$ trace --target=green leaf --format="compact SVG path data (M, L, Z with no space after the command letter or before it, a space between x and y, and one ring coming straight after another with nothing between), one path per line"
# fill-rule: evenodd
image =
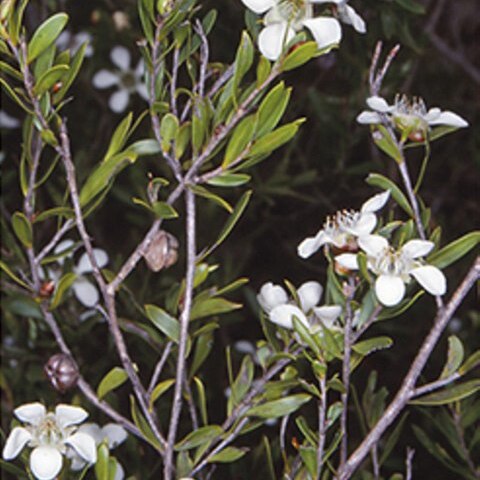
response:
M269 153L283 145L291 140L297 132L299 127L304 121L304 119L300 119L280 127L267 134L255 141L247 155L249 157L266 154Z
M280 399L267 402L261 405L250 408L245 414L245 416L256 416L267 419L281 417L291 414L297 410L311 399L311 396L307 394L295 394Z
M232 163L244 157L247 153L247 148L254 136L256 127L256 115L249 115L242 120L236 127L227 146L224 158L222 164L222 168L225 169Z
M155 155L161 152L160 146L155 139L142 139L144 140L139 140L128 146L128 150L140 156Z
M255 136L258 138L268 133L276 127L281 119L285 111L289 101L291 92L291 88L285 88L284 82L282 81L269 92L261 103L257 113L257 127Z
M366 356L376 351L385 349L389 348L393 345L393 341L391 338L384 336L379 336L381 337L376 337L359 342L352 346L352 350L361 355Z
M373 140L378 147L391 158L395 160L398 163L402 162L403 160L402 154L399 149L397 145L385 127L381 125L376 125L372 135Z
M23 213L19 212L15 212L12 216L11 220L13 229L16 235L23 245L28 248L32 247L33 237L32 228L31 224L27 218Z
M205 425L208 424L208 417L206 397L205 388L202 382L198 377L194 377L193 379L197 387L198 399L199 408L202 419L202 421Z
M56 65L51 68L43 74L37 82L34 89L36 95L40 96L42 95L51 88L69 71L69 66L62 64L60 65Z
M122 368L118 367L114 367L104 376L97 388L97 395L99 399L103 398L106 394L122 385L128 378L126 371Z
M400 207L411 217L414 217L413 211L407 199L403 193L397 185L392 181L386 177L382 175L376 173L372 173L367 176L366 182L370 185L379 187L385 190L389 190L392 196Z
M161 308L154 305L145 305L145 310L148 318L155 326L158 329L163 333L171 340L178 344L180 335L180 325L177 319L171 316Z
M109 480L109 450L108 445L102 442L97 450L97 461L94 468L95 474L97 480Z
M231 187L235 187L243 185L251 180L251 176L247 174L237 173L233 173L225 172L208 180L206 183L213 186L230 188Z
M215 297L205 298L195 299L191 310L190 317L191 320L195 320L197 319L229 312L238 309L242 307L242 304L235 303L223 298Z
M176 136L179 129L179 123L178 119L173 113L168 113L162 117L160 128L160 133L162 141L162 148L163 152L167 152L169 150L171 142Z
M22 108L23 110L29 114L33 115L33 112L24 102L10 86L6 81L4 78L0 77L0 85L16 104Z
M480 231L475 231L467 234L449 244L438 251L431 254L427 259L428 263L432 264L438 268L443 269L461 258L478 245L480 241Z
M152 209L157 216L158 217L164 219L173 219L178 218L178 214L172 206L166 202L161 201L157 201L152 205Z
M254 54L254 48L248 32L243 31L240 43L236 53L234 75L233 79L234 91L238 88L243 77L250 68L253 62Z
M425 6L413 0L395 0L396 3L402 7L402 8L415 14L425 14L426 11Z
M308 345L318 358L322 356L319 347L315 341L313 336L308 329L298 318L294 316L293 319L293 325L294 329L299 335L303 342L304 342Z
M65 76L62 81L63 85L58 92L54 94L53 99L54 104L57 104L65 95L77 76L79 72L85 57L85 52L88 45L89 44L85 43L78 49L70 63L70 68L68 72Z
M208 458L208 463L231 463L243 457L247 453L247 449L244 448L242 449L234 447L227 447L218 453Z
M69 272L62 276L58 283L56 287L55 292L50 305L50 310L53 310L59 306L63 299L65 294L75 281L77 277L76 273Z
M210 353L212 349L213 345L213 333L210 331L200 336L196 342L195 349L190 369L189 376L190 377L194 376L206 359Z
M464 358L464 351L463 344L457 336L453 335L448 338L448 348L447 361L445 365L439 378L447 378L454 374L458 369L462 363Z
M133 118L133 113L130 112L119 124L115 130L111 138L109 146L103 160L105 162L114 155L121 151L125 144L128 138L128 133L129 133Z
M180 159L184 153L187 147L190 140L191 134L191 122L187 122L182 124L177 133L175 140L175 158Z
M318 51L318 47L316 41L308 41L298 46L298 45L293 46L291 52L287 54L282 63L281 67L283 71L288 71L296 68L304 64L314 57Z
M464 375L474 368L476 368L479 364L480 366L480 350L478 350L471 355L470 355L461 367L459 368L458 373L462 375Z
M218 195L214 194L204 187L197 185L189 185L190 190L194 192L198 196L205 198L212 201L223 208L229 213L233 213L233 208L228 202Z
M31 290L29 286L12 271L8 265L1 260L0 261L0 269L4 271L11 279L24 288L28 290Z
M58 13L44 21L37 29L34 33L28 45L27 62L31 62L52 44L54 43L64 28L68 20L68 15L64 13Z
M218 425L206 425L208 426L201 427L194 431L190 433L179 442L175 446L175 451L182 451L189 450L210 442L216 438L223 434L223 429Z
M132 418L135 424L142 433L145 439L158 451L162 451L162 448L152 429L149 424L145 418L142 414L137 405L135 399L132 394L130 397L131 408L131 412Z
M153 409L153 404L165 393L169 390L171 386L175 384L175 379L167 379L157 384L150 395L149 404L150 409Z
M455 402L465 398L480 390L480 379L476 379L447 388L421 397L410 401L409 403L424 406L434 406L443 405Z

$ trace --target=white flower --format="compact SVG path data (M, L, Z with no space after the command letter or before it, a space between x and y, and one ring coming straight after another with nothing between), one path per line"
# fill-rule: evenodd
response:
M328 217L321 230L314 237L309 237L302 241L297 250L300 257L304 258L308 258L321 248L323 245L330 244L337 248L342 249L349 247L353 249L357 248L356 238L370 234L374 229L377 223L377 218L374 212L382 208L388 200L390 195L389 190L372 197L363 204L360 211L346 210L339 211L334 215Z
M77 276L72 285L72 289L77 299L85 306L91 308L95 306L99 300L99 293L95 285L89 281L85 275L92 272L93 268L86 251L80 258L77 264L73 267L73 271ZM58 244L54 251L55 255L60 255L57 261L60 266L63 265L65 257L73 255L69 251L75 243L71 240L67 239ZM103 268L108 262L108 256L105 250L94 248L93 253L97 264L99 268ZM61 272L57 269L48 269L48 275L56 284L61 276ZM64 251L65 255L61 256Z
M136 92L141 95L144 99L148 99L148 93L146 85L142 80L144 69L144 63L141 59L134 71L130 68L131 60L130 52L125 47L119 46L115 46L112 50L110 56L113 63L118 69L114 72L104 69L98 71L94 76L92 81L94 86L100 89L104 89L116 86L118 90L110 96L109 103L110 109L116 113L122 112L126 109L131 94Z
M11 116L6 112L4 110L0 110L0 128L5 129L15 129L20 127L21 125L21 121L16 118Z
M91 57L94 52L92 45L91 46L92 36L87 32L81 32L74 34L67 30L65 30L57 37L56 43L60 50L65 50L69 48L73 55L78 51L83 44L87 43L87 46L85 50L85 57Z
M403 96L397 95L393 105L389 105L385 99L379 96L372 96L367 99L367 105L373 110L361 112L357 117L357 121L362 124L377 124L382 123L382 115L386 115L387 119L396 127L401 131L406 131L410 139L414 141L423 141L430 126L443 125L458 128L463 128L468 126L468 122L458 115L450 111L442 111L436 107L427 110L423 99L414 97L412 101L404 95Z
M265 14L263 20L265 26L259 34L258 42L261 53L269 60L277 60L281 55L284 45L291 41L297 32L306 27L311 33L320 50L339 43L342 37L341 26L337 19L331 17L315 16L313 11L315 3L331 3L336 4L339 18L343 21L352 25L359 31L365 31L365 26L362 20L350 6L346 5L346 0L241 0L249 9L258 14Z
M15 409L14 413L18 419L25 423L26 427L15 427L10 433L6 441L2 455L5 461L11 460L18 456L23 449L27 445L33 449L30 455L30 468L34 476L40 480L53 480L61 470L63 462L62 455L66 455L71 448L87 463L95 463L97 459L97 453L94 439L90 435L78 431L76 425L84 421L89 414L82 408L63 404L56 405L55 413L47 412L44 406L38 402L23 405Z
M359 246L367 255L367 266L377 277L375 283L375 292L378 299L382 304L389 307L397 305L404 298L407 283L414 277L426 291L433 295L443 295L446 291L446 279L443 273L436 267L426 264L420 258L428 254L434 248L434 243L426 240L414 239L407 242L400 249L396 250L391 247L386 239L378 235L369 235L359 239ZM335 257L335 261L345 268L351 270L358 269L357 255L346 253Z
M86 423L79 427L78 431L86 434L93 438L97 446L106 440L109 450L112 450L125 441L127 437L127 433L124 428L117 424L111 423L107 424L102 427L95 423ZM68 455L71 459L71 470L76 471L83 469L87 463L82 457L76 454L76 452L72 452ZM116 464L117 466L114 480L123 480L124 476L125 476L123 468L117 460Z
M299 303L298 305L288 299L288 295L282 287L268 283L261 288L260 293L257 297L260 304L271 322L288 329L293 329L293 318L295 317L308 328L313 330L315 326L315 320L320 319L327 328L331 328L341 312L341 307L337 305L318 307L323 291L322 287L318 282L310 281L301 285L297 292Z

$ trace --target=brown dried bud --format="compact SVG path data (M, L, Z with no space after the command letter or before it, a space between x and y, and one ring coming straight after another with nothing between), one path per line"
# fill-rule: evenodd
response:
M161 230L155 234L147 250L143 255L147 265L150 270L157 272L174 264L178 258L178 249L179 245L178 241L174 236L167 232Z
M52 356L45 365L44 370L53 387L61 393L64 393L75 386L79 378L79 373L77 365L71 356L63 353L59 353Z
M54 281L48 280L42 283L40 287L39 292L40 297L45 298L50 298L53 293L55 289L55 285Z

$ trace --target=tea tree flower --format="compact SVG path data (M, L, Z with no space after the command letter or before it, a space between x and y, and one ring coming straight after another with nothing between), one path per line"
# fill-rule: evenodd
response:
M97 447L103 442L107 443L109 450L112 450L125 441L127 437L127 433L123 427L114 423L107 424L102 427L95 423L85 423L79 427L78 432L86 434L93 438ZM71 470L76 471L83 469L88 463L80 456L76 452L72 451L69 455L71 459ZM117 460L116 464L117 466L114 480L123 480L124 476L125 476L123 468Z
M393 105L389 105L385 99L379 96L373 96L367 99L367 105L373 110L361 112L357 117L357 121L362 124L378 124L382 123L382 115L385 115L390 122L401 132L405 132L407 137L414 141L423 141L431 126L443 125L458 128L463 128L468 126L468 122L458 115L450 111L442 111L437 107L427 109L423 99L415 97L411 99L404 95L397 95Z
M338 44L342 37L341 25L335 17L315 16L313 4L318 3L333 3L337 5L338 14L340 19L365 31L365 25L361 26L362 21L353 9L347 5L345 0L336 0L328 2L321 0L241 0L249 9L258 14L265 14L263 19L264 27L259 35L258 42L261 53L269 60L277 60L281 55L284 45L291 41L297 32L305 28L309 29L320 50L332 45Z
M17 457L25 446L31 447L30 460L30 469L37 480L53 480L61 470L63 462L63 456L71 449L87 463L95 463L97 459L97 453L94 439L86 433L78 431L76 425L84 421L89 414L82 408L63 404L56 405L55 413L45 411L45 406L37 402L20 406L14 410L15 416L26 425L22 427L15 427L10 433L6 441L2 455L5 461L11 460Z
M443 295L446 291L446 279L443 273L436 267L427 264L420 258L427 255L434 248L434 243L426 240L414 239L407 242L399 249L394 249L385 238L378 235L369 235L358 239L359 247L367 254L367 266L377 277L375 281L375 292L378 299L382 304L389 307L397 305L405 296L406 286L413 276L427 292L433 295ZM335 257L335 261L341 266L349 270L358 270L357 254L345 253Z
M289 298L285 290L281 287L270 282L263 285L257 297L258 302L267 315L270 321L284 328L293 329L293 318L295 317L309 329L315 327L316 320L320 319L327 328L331 328L341 312L341 307L337 305L325 306L318 307L323 292L323 288L318 282L310 281L305 283L297 290L298 304Z
M112 50L110 56L112 62L118 68L114 71L103 69L95 74L92 81L94 86L99 89L107 89L115 86L118 90L112 94L109 99L109 107L116 113L120 113L124 111L129 103L131 93L139 93L144 99L148 99L148 93L146 85L142 80L144 69L144 64L141 59L134 71L131 68L131 58L130 53L125 47L119 46L115 46Z
M94 52L92 44L91 46L92 36L87 32L83 31L75 34L65 29L57 38L56 43L60 50L70 49L73 55L77 52L83 44L87 43L85 50L85 57L91 57Z
M330 244L339 249L357 250L357 238L371 233L374 229L377 223L377 218L374 212L379 211L388 201L390 194L389 190L372 197L363 204L360 211L348 210L338 211L335 215L327 217L322 229L314 236L306 238L298 247L298 255L303 258L308 258L321 248L322 246Z

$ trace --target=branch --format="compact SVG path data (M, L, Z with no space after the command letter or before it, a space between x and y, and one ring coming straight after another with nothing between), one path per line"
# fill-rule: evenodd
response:
M400 389L379 420L356 450L351 454L344 467L338 474L337 480L346 480L350 478L359 466L373 446L377 443L384 433L405 407L415 391L415 384L449 321L469 291L480 276L480 256L478 256L461 284L457 289L444 309L438 311L431 329L424 341L402 383Z

